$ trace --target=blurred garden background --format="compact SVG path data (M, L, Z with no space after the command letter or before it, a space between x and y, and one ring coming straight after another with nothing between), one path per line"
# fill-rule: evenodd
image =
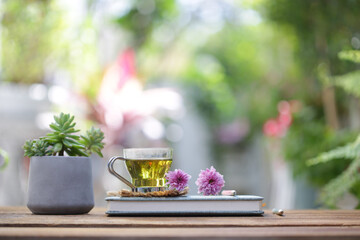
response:
M300 209L305 208L360 208L360 142L358 138L360 126L360 27L359 23L360 1L356 0L154 0L81 0L77 1L65 0L41 1L1 0L0 113L0 205L25 205L29 160L23 156L22 146L26 140L44 135L54 113L64 112L74 114L79 127L95 125L104 130L106 145L103 159L94 156L92 160L96 206L104 206L106 191L125 187L108 173L106 165L110 156L121 155L123 148L169 146L174 148L174 160L172 169L180 168L192 175L190 194L197 194L195 183L200 170L213 166L224 176L226 189L235 189L237 194L263 195L268 208ZM119 171L126 171L118 165Z

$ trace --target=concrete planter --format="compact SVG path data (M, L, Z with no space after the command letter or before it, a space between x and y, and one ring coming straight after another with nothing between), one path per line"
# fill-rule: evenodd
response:
M82 157L45 156L43 157L32 157L30 163L28 198L27 207L35 214L81 214L88 213L94 206L94 198L92 180L91 162L90 158Z

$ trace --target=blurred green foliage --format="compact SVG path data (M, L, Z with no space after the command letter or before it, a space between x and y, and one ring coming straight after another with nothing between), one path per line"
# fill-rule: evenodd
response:
M153 1L145 0L143 1L134 1L130 9L125 16L119 17L113 20L118 24L124 29L131 32L131 40L129 41L134 48L140 48L144 44L148 43L155 28L159 27L163 23L167 21L171 21L171 19L175 18L178 12L176 2L175 0L163 0Z
M320 153L345 144L350 141L353 141L356 137L356 133L346 130L336 132L326 125L321 113L313 107L306 107L294 115L293 125L291 127L285 139L284 144L286 158L291 164L295 176L304 175L316 186L321 187L327 184L332 179L346 169L351 161L347 159L341 159L340 161L331 163L326 165L320 165L309 168L306 162L309 159Z
M297 47L297 51L298 59L304 71L309 71L308 75L313 75L317 65L325 61L329 64L329 67L332 74L339 74L349 70L349 64L338 59L337 54L342 50L352 49L351 42L352 37L356 36L360 29L356 19L357 14L360 8L360 2L351 0L316 0L312 1L294 0L290 1L284 0L275 0L273 1L264 1L261 10L266 18L276 23L287 25L293 29L298 38Z
M335 207L338 200L347 192L354 194L359 200L357 207L360 210L360 176L359 172L360 166L360 137L358 136L356 140L349 140L344 142L342 147L332 147L330 151L319 154L318 156L307 161L308 165L313 166L308 170L313 172L315 168L325 169L331 167L336 167L337 172L326 172L326 176L331 178L321 184L324 185L320 199L325 204L330 207ZM329 83L343 88L347 93L360 97L360 88L358 82L360 79L359 71L355 71L344 75L334 77L328 76ZM360 51L344 51L339 53L339 58L345 60L349 60L354 62L358 62L358 58Z
M354 92L356 88L355 72L345 76L340 80L335 78L331 79L327 76L343 74L358 68L354 63L343 61L337 57L339 51L352 49L352 40L359 38L360 27L357 21L357 13L360 9L360 2L349 0L340 1L336 0L327 1L323 0L306 1L298 0L289 1L283 0L276 0L272 1L264 1L259 9L265 17L274 23L290 28L295 34L297 39L295 47L297 62L302 70L296 83L295 96L303 103L303 109L294 116L294 121L284 142L286 159L293 165L295 175L304 174L314 184L321 187L326 185L333 179L340 175L350 164L351 160L343 157L337 161L333 161L326 164L319 165L309 168L306 164L306 160L315 156L322 152L335 148L355 139L356 135L349 122L349 95L344 91L332 88L334 85L341 86L348 92ZM328 200L321 199L323 203L330 205ZM342 58L348 58L348 54L342 54Z
M264 119L270 118L276 110L277 102L284 98L283 93L286 92L289 86L286 81L290 82L296 73L296 69L292 64L292 45L282 39L287 36L280 31L271 28L267 23L263 23L256 26L243 26L232 23L228 23L221 31L210 37L207 43L201 48L196 51L196 56L204 56L213 60L217 64L211 64L202 66L198 66L195 61L190 67L191 71L185 72L185 79L188 79L189 85L198 83L201 89L211 96L202 99L203 103L199 109L203 109L207 106L216 106L213 113L205 116L209 119L216 125L220 125L234 120L238 118L251 119L251 132L257 132L261 129ZM281 49L288 52L283 54L277 51ZM217 82L211 79L222 76ZM265 47L270 41L272 48ZM212 99L218 100L212 103ZM211 97L213 95L217 96L217 98ZM201 72L209 73L207 75ZM202 67L210 69L202 69Z
M61 12L57 7L54 1L50 1L34 0L25 2L20 0L7 0L2 3L3 12L2 23L2 64L2 80L6 82L23 83L28 84L40 82L44 80L45 66L47 62L63 55L61 38L59 38L60 33L65 30Z
M347 98L341 90L336 92L337 98L337 102L324 102L322 98L322 92L324 87L319 78L318 73L318 67L325 63L328 70L328 74L333 75L342 74L357 68L356 65L350 62L341 61L337 56L339 51L352 49L351 41L354 37L358 40L360 30L360 26L357 22L357 13L360 9L360 1L344 0L345 1L333 0L328 1L324 0L305 1L299 0L288 1L284 0L275 0L273 1L264 1L259 10L263 13L264 17L278 26L287 27L295 34L297 41L294 42L294 49L296 56L295 63L299 65L300 74L293 89L292 97L297 98L307 105L320 107L325 110L325 105L337 105L339 112L346 111ZM327 121L326 124L331 124Z
M88 7L85 18L78 23L73 23L65 7L61 5L59 1L53 1L33 0L29 1L15 0L5 0L2 4L3 11L2 26L2 55L1 59L2 69L1 81L24 84L41 83L51 84L53 80L56 71L66 71L70 77L74 88L80 92L85 94L90 100L94 100L97 94L101 78L101 67L98 60L97 51L96 33L91 15L91 3Z
M320 200L328 206L334 208L335 208L338 201L344 194L344 193L349 192L355 195L359 200L358 204L356 208L360 209L360 177L359 173L360 163L359 153L360 151L360 138L357 138L356 140L344 146L335 148L328 152L323 153L318 156L307 161L309 166L316 165L310 168L310 171L316 167L320 167L322 169L327 169L332 166L336 166L337 172L330 172L336 177L328 179L323 184L322 192L320 196ZM330 176L327 171L325 176Z
M138 53L138 64L140 76L148 76L147 82L160 82L164 79L174 79L187 90L187 94L196 104L197 108L213 129L240 118L251 119L251 132L257 132L261 128L264 120L272 115L276 108L276 103L283 98L282 94L291 86L291 82L298 73L297 66L293 64L292 44L288 39L294 40L293 34L273 28L265 22L257 25L246 25L235 21L227 15L227 7L232 7L221 1L215 1L223 15L223 27L211 34L194 33L194 25L202 32L202 28L210 27L201 18L201 10L196 11L187 8L175 1L168 1L166 5L161 1L143 1L155 4L154 10L144 13L138 4L147 4L136 0L128 12L115 20L121 29L125 29L130 35L130 46L135 47ZM236 7L229 15L238 13ZM159 33L165 39L159 42ZM146 19L146 21L139 21L135 19ZM270 42L272 48L267 47ZM169 64L175 62L176 66ZM171 41L165 41L168 37ZM290 84L286 84L286 79Z

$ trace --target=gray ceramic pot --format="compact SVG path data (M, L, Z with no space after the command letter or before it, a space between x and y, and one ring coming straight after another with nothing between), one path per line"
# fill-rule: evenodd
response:
M27 207L35 214L79 214L88 213L94 206L94 200L92 180L91 158L83 157L43 156L45 157L32 157L30 163L28 198L28 202Z

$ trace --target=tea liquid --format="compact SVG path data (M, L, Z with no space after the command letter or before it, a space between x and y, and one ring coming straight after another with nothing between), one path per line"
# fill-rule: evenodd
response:
M130 159L125 161L127 168L132 179L132 183L137 187L163 187L166 181L165 178L165 174L170 168L172 163L172 159L166 159L162 158L160 159Z

